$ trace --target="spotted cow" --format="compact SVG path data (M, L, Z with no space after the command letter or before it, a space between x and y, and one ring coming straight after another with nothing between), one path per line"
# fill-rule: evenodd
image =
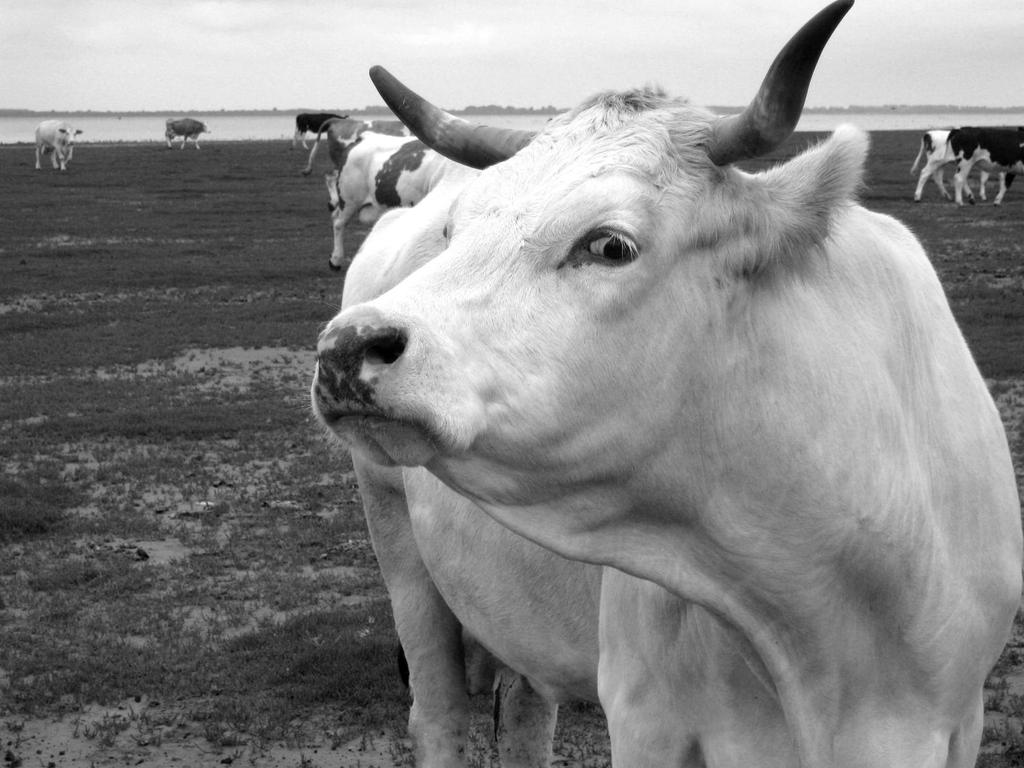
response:
M340 115L333 113L298 113L295 119L295 131L292 140L292 148L296 148L296 143L300 140L304 149L308 148L306 140L306 133L311 133L318 134L324 123L328 120L334 119L343 120L347 118L347 115Z
M1000 205L1016 174L1024 173L1024 127L1010 128L965 127L951 131L947 140L950 153L958 164L954 179L956 205L963 205L963 192L966 185L969 203L974 203L974 196L965 182L975 164L984 171L997 171L1001 174L1000 189L994 201L994 205Z
M956 160L948 143L949 129L935 129L926 131L922 135L920 149L910 170L911 174L915 173L919 165L923 162L914 196L914 202L920 202L927 180L931 178L940 191L944 199L949 200L953 199L945 187L944 178L945 167ZM979 173L979 195L983 201L987 199L986 186L990 173L982 168ZM1000 172L1000 189L1005 188L1004 173ZM966 182L970 193L969 182Z
M447 174L463 174L463 169L411 137L387 135L365 130L341 155L341 167L325 174L333 232L333 247L329 262L330 269L340 270L344 262L344 236L348 222L354 217L365 224L375 222L386 209L416 205Z
M349 148L367 131L385 135L409 137L409 131L400 121L390 120L360 120L347 118L332 118L321 124L310 152L306 166L302 171L303 175L310 175L320 144L321 136L326 132L329 157L334 169L339 170L343 169Z

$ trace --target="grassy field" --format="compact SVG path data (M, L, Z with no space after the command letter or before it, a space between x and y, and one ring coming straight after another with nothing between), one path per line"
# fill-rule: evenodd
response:
M11 758L74 765L48 756L35 735L72 722L67 749L96 764L135 755L153 766L177 744L194 766L247 756L252 764L305 765L405 765L411 762L402 734L409 699L395 672L393 627L346 455L329 447L309 413L307 392L317 331L336 311L344 278L326 269L332 240L321 178L299 176L305 157L286 142L208 143L199 151L168 151L161 145L81 145L66 174L33 170L33 148L0 146L0 734ZM957 208L926 187L925 203L911 202L916 179L907 174L919 140L913 131L875 134L863 202L905 221L925 243L1007 423L1021 485L1024 474L1024 189L1011 188L1004 205ZM984 762L1019 761L1024 693L1017 685L1022 651L1015 639L993 677ZM580 705L567 709L556 747L564 765L607 765L601 713ZM473 760L490 764L486 700L475 717ZM813 137L798 135L763 165L796 151ZM353 254L368 230L357 225L349 233L345 251Z

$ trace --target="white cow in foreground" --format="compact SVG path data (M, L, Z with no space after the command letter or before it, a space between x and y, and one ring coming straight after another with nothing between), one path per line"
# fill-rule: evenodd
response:
M66 171L68 162L72 159L75 140L82 130L76 129L66 121L58 120L43 120L35 129L35 169L41 169L41 156L50 153L53 168L62 171Z
M463 672L469 660L463 631L521 677L504 674L499 721L499 746L503 767L545 768L549 765L558 702L568 699L597 700L599 569L554 554L506 530L422 468L399 469L379 466L356 453L353 458L371 538L391 600L398 632L409 666L414 699L409 721L418 766L463 766L469 718L468 686L480 685ZM342 307L358 305L387 291L444 249L443 229L451 201L474 172L461 167L462 175L439 185L418 207L388 212L371 231L346 274Z
M518 135L499 142L417 97L379 68L371 71L387 102L425 142L447 155L485 169L451 204L443 252L374 300L345 307L320 335L312 401L319 416L367 462L425 468L503 525L566 557L606 566L601 589L599 687L617 765L967 768L974 764L983 726L983 681L1006 641L1020 597L1022 554L1020 507L1005 432L925 252L905 225L856 204L868 139L852 127L774 170L747 175L733 164L775 149L795 127L818 53L851 2L840 0L816 16L783 49L747 111L727 119L647 90L599 95L551 122L533 141Z

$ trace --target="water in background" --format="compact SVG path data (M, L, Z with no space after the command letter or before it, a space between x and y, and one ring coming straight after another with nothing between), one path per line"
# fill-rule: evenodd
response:
M165 122L167 118L159 115L131 115L73 116L65 118L57 114L22 117L0 117L0 144L26 143L33 144L35 128L42 119L66 119L72 126L83 131L76 141L80 144L95 142L164 142ZM199 137L200 145L217 141L290 140L294 136L295 114L282 112L278 114L189 114L205 123L210 130ZM545 116L517 115L483 115L476 119L489 125L537 130L549 119ZM352 114L353 119L367 119L364 115ZM173 144L176 148L182 141L179 137ZM314 137L307 134L307 142Z
M921 130L969 125L978 126L1011 126L1024 125L1024 112L985 112L907 113L881 110L877 112L835 113L808 113L803 115L797 127L798 131L830 131L844 123L851 123L865 130ZM294 114L283 112L279 114L234 115L222 114L195 114L195 118L204 121L211 130L200 137L200 144L219 141L290 140L294 131ZM78 143L105 142L164 142L165 117L156 115L134 116L104 115L69 117L68 122L83 131ZM0 144L34 143L34 129L44 116L37 115L29 117L0 117ZM541 129L548 117L535 115L473 115L472 120L495 126L531 130Z

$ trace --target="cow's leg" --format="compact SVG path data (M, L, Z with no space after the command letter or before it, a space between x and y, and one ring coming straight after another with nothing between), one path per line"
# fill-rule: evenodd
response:
M613 569L605 568L602 580L600 620L600 651L598 675L599 697L608 721L612 765L636 768L660 768L665 765L686 768L703 768L698 730L690 704L698 704L701 686L685 679L686 667L681 657L673 658L673 639L679 635L681 601L653 583L631 578ZM646 631L651 627L657 627L657 631Z
M966 179L970 172L972 164L958 163L956 172L954 177L955 201L958 206L963 206L963 193L965 186L969 203L974 205L975 201L974 196L968 184L966 184Z
M56 170L58 169L63 170L61 161L60 156L61 152L59 147L55 147L52 154L51 159L52 167Z
M348 222L357 211L355 205L348 204L342 199L337 207L331 212L333 236L333 246L331 255L329 259L329 268L335 271L340 270L345 261L344 246L344 236Z
M924 187L928 179L931 178L945 199L950 199L949 195L944 183L944 168L942 164L937 164L931 162L926 163L920 174L914 198L915 202L920 202Z
M928 181L929 177L935 179L935 175L931 170L927 165L921 169L921 174L918 178L918 188L913 190L913 203L920 203L922 194L925 190L925 185ZM938 180L934 180L936 184L939 184Z
M37 143L35 150L35 170L41 170L41 154L42 146Z
M503 768L549 768L552 760L552 745L558 710L557 704L547 699L536 692L525 677L505 668L500 671L495 681L495 700L497 744Z
M994 205L1000 206L1008 188L1010 182L1012 182L1012 176L1008 177L1006 173L999 173L999 191L994 201Z
M464 765L469 719L469 701L466 686L461 626L436 589L421 558L414 538L407 508L401 470L375 465L352 456L373 546L390 599L397 630L408 665L413 698L408 729L414 745L415 763L419 768L451 768Z
M973 768L976 762L981 741L984 723L984 706L983 701L980 697L972 714L968 715L954 732L949 742L949 754L944 768Z
M953 199L947 189L944 181L945 165L943 164L936 164L933 176L933 180L938 187L943 198L947 201Z
M612 765L651 768L666 766L733 768L790 768L799 764L791 732L773 686L755 651L737 632L703 608L683 600L652 583L631 577L613 569L603 570L600 621L599 696L607 717L612 749ZM825 760L808 762L808 766L831 765Z
M913 198L915 202L920 202L922 195L923 189L927 181L928 177L927 169L922 169L918 181Z
M199 140L199 135L197 135L193 137L193 141L195 149L199 150L200 149Z
M979 175L979 196L982 201L987 201L987 193L986 186L990 175L988 171L984 170L980 170Z

